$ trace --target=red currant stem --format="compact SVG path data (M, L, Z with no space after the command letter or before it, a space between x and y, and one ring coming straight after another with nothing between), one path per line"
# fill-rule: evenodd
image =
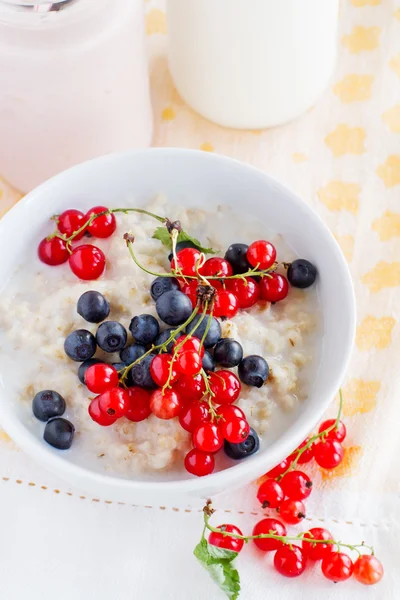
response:
M213 305L214 303L212 299L210 314L209 314L206 327L200 342L200 347L201 349L207 336L210 328L211 326L213 315Z
M275 480L279 481L290 471L296 468L299 460L302 454L312 446L315 441L319 439L323 439L333 430L338 428L342 412L343 404L343 398L342 391L343 390L339 389L339 407L337 416L334 424L333 424L327 428L311 437L305 445L295 451L296 456L287 469L280 475Z
M212 420L217 419L218 419L218 416L215 410L212 399L215 395L211 389L207 375L203 368L200 372L204 382L206 390L205 396L207 396L208 409L211 416Z
M200 268L204 265L206 258L204 253L201 253L199 258L197 262L196 261L195 269L196 275L197 277L203 285L209 286L211 285L207 279L207 278L202 275L199 271Z
M205 530L221 534L225 537L230 537L247 542L254 539L274 539L282 542L286 544L296 541L303 541L312 543L313 545L321 543L336 545L338 548L343 547L356 552L361 555L359 548L364 548L369 550L374 555L374 550L372 546L365 545L364 543L353 545L331 539L325 540L318 540L308 535L308 532L304 532L300 533L296 536L279 536L271 530L269 533L246 536L226 531L225 529L213 527L209 522L210 518L214 511L211 505L211 501L208 501L206 505L203 509L204 523L203 538L204 536Z

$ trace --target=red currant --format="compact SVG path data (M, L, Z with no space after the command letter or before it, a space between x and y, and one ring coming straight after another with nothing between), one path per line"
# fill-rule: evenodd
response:
M322 443L322 441L314 445L314 457L318 465L323 468L327 469L331 469L335 468L342 462L344 455L344 449L340 442L334 439L328 439Z
M244 540L228 536L224 536L223 533L211 532L208 540L210 544L216 546L236 552L240 552L242 549L244 544ZM242 536L241 530L234 525L230 524L219 525L218 529L226 532L231 533Z
M277 508L284 499L284 493L279 483L272 479L268 479L262 483L258 490L257 494L257 498L261 504L263 508Z
M285 495L286 496L294 500L303 500L307 498L311 493L312 489L312 483L309 477L302 471L295 470L289 472L281 478L280 484Z
M274 558L274 568L282 575L288 577L296 577L301 575L304 571L306 567L306 558L302 550L299 546L292 544L285 544L280 546L276 552Z
M134 386L127 390L129 399L128 406L124 416L131 421L135 422L139 422L144 420L151 414L150 403L150 393L146 390L142 388Z
M174 389L168 389L163 392L161 389L157 389L151 394L150 403L151 412L160 419L168 420L178 416L183 406L183 401L180 395Z
M216 424L212 423L204 423L199 426L195 430L193 434L193 443L196 448L201 451L206 452L217 452L223 445L224 440L221 432L219 428Z
M179 421L183 429L191 433L204 422L209 422L211 418L208 405L204 402L193 401L194 402L186 406L185 405L179 415Z
M206 392L205 383L201 374L193 376L186 376L184 375L180 376L174 387L181 397L193 401L202 399Z
M197 352L188 350L178 354L177 361L177 368L180 373L188 376L195 375L199 373L202 367L202 360Z
M215 317L220 317L233 318L237 313L239 309L239 303L237 297L233 293L228 290L221 290L217 291L214 307L213 313Z
M227 441L231 443L236 444L240 443L246 440L250 432L250 427L246 419L240 418L235 417L235 418L228 420L221 421L220 426L221 431L223 436Z
M266 477L267 476L274 479L278 477L284 473L288 468L290 463L289 458L286 458L280 463L268 472L266 473Z
M101 394L109 389L117 387L119 382L117 370L112 365L101 363L91 365L86 371L84 377L86 385L90 391L97 394Z
M88 410L89 414L93 421L97 423L102 426L109 426L113 424L117 421L117 417L114 415L110 415L105 412L101 411L99 405L99 397L95 397L90 403Z
M211 390L214 394L213 401L217 404L229 404L234 402L239 396L241 389L241 385L239 380L234 373L228 370L220 370L215 372L211 372L209 376L209 382Z
M309 462L313 459L313 445L312 445L304 451L300 456L297 464L305 464ZM296 459L298 454L295 450L288 458L289 463L291 463ZM309 438L308 438L302 442L298 448L299 449L303 448L309 442Z
M269 276L264 276L260 283L260 291L261 299L273 303L283 300L287 296L289 289L288 281L285 277L277 273L273 273Z
M104 253L100 249L93 245L85 244L75 248L69 258L69 264L72 271L76 276L83 280L94 280L99 278L102 274L105 268L106 261Z
M84 225L87 220L82 212L78 210L74 209L70 209L65 211L58 216L57 222L57 226L60 233L64 234L69 237L77 231ZM84 236L85 232L84 230L73 238L75 241L80 239Z
M245 413L237 406L230 404L220 405L216 410L217 415L221 417L220 424L223 420L227 421L234 418L245 419Z
M247 280L239 279L226 280L226 285L227 289L233 293L236 297L240 308L245 309L250 307L254 305L258 300L260 296L260 290L259 286L253 278L249 277L245 279Z
M197 353L203 358L205 351L200 339L196 337L192 336L188 337L187 335L180 335L177 339L173 347L174 351L179 345L180 347L177 353L181 353L187 351L193 351Z
M192 449L185 457L184 462L185 469L190 473L199 477L205 476L210 474L213 472L215 465L215 460L213 454L207 453L202 452L196 449Z
M170 383L172 384L177 381L179 375L176 362L172 359L171 355L167 354L159 354L154 357L150 365L150 373L153 380L157 385L161 387L165 385L170 377L171 377Z
M197 280L192 280L187 283L182 282L181 286L181 290L184 294L188 296L192 304L193 309L196 306L197 302L197 291L198 285L199 285Z
M194 276L196 273L196 266L200 260L201 254L199 250L195 248L184 248L177 253L176 258L172 258L171 263L171 267L173 270L180 271L183 275L187 275Z
M41 241L38 247L38 255L40 260L44 263L51 266L56 266L65 263L69 257L69 253L67 249L66 244L63 240L57 237L55 237L48 240L45 238Z
M256 524L253 529L252 535L271 534L271 533L280 536L286 536L287 532L283 523L277 519L269 518L265 518ZM283 545L283 541L272 538L257 538L253 540L258 548L263 551L272 551L276 550Z
M93 220L91 224L88 228L89 233L93 236L99 238L107 238L111 236L115 231L117 226L116 221L115 214L109 214L100 216ZM104 206L96 206L89 210L85 218L86 222L94 214L98 214L108 210L108 208Z
M274 264L276 257L276 250L274 246L269 242L264 240L259 240L252 243L249 247L247 251L247 259L251 266L255 268L256 267L260 270L264 270L270 268Z
M350 578L353 573L354 567L352 560L346 553L334 552L328 555L322 560L321 569L324 576L328 579L336 583L337 582L344 581Z
M339 421L338 427L333 429L328 433L324 439L334 439L339 442L343 442L346 436L347 432L345 424L341 421ZM320 433L331 427L336 424L336 419L330 419L325 421L320 425L319 429L319 433Z
M361 583L365 585L373 585L377 583L382 579L384 572L383 567L380 561L373 555L361 555L356 561L354 565L354 577Z
M119 418L125 415L126 410L129 405L129 398L127 390L120 388L116 387L108 390L97 397L98 399L100 411L110 416L115 416Z
M207 278L214 277L216 278L230 276L234 273L232 267L228 261L222 258L216 257L212 257L205 261L204 266L200 269L200 273Z
M286 524L290 524L294 525L302 521L301 520L305 518L305 507L303 503L299 500L293 500L289 498L285 498L281 503L278 509L280 516Z
M328 555L334 551L335 545L331 543L315 543L308 541L302 541L302 547L305 554L309 559L317 561L323 559ZM332 540L332 534L328 530L321 528L315 527L317 528L312 528L304 534L304 537L313 539L318 540Z

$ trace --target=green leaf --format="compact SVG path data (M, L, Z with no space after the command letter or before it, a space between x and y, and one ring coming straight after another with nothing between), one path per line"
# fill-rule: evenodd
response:
M194 550L194 554L202 565L209 573L212 578L226 594L230 600L238 600L240 589L240 577L238 571L231 562L237 557L238 553L211 545L203 538Z
M206 254L214 254L217 252L211 248L207 248L202 246L200 241L193 237L192 237L183 230L178 233L177 242L189 241L196 245L200 251ZM161 241L163 245L170 249L172 248L172 244L170 235L166 227L157 227L152 237Z

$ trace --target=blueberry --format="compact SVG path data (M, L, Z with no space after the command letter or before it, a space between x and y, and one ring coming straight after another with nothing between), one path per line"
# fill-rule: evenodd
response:
M202 367L206 372L215 371L215 365L216 367L215 361L212 355L207 351L205 351L202 361Z
M75 429L71 422L63 418L55 417L48 421L45 427L43 436L45 441L52 446L61 450L66 450L71 447L74 435Z
M109 303L102 294L96 291L88 291L83 294L80 297L77 304L77 313L87 321L93 323L98 323L104 320L108 317L110 310L110 305Z
M198 247L194 242L187 240L186 241L182 241L177 243L176 246L176 253L185 248L194 248L199 249L199 245ZM168 256L168 260L171 261L173 257L172 251Z
M128 365L134 362L141 356L146 353L146 347L142 344L136 343L126 347L122 350L121 350L119 355L122 362L126 365Z
M156 300L156 309L159 316L162 321L169 325L175 326L184 323L189 317L193 311L190 299L183 292L176 290L172 290L165 293Z
M264 384L268 377L269 373L269 367L264 358L258 355L251 355L244 358L240 363L238 369L239 378L240 378L242 382L250 386L254 386L260 388Z
M159 324L157 320L154 316L147 314L141 314L143 315L136 316L132 319L129 328L133 337L134 337L135 341L146 345L151 343L155 340L159 333Z
M211 324L206 337L204 341L205 348L214 346L219 340L221 336L221 327L219 321L214 317L211 318ZM193 336L197 337L201 340L207 326L208 318L209 317L205 317L200 324L193 333ZM201 317L201 315L196 315L186 328L186 333L191 333L194 328Z
M78 371L78 377L81 383L85 385L85 379L84 381L85 374L88 368L93 365L105 362L99 359L92 358L85 361L79 366Z
M124 363L120 362L111 363L113 364L111 365L118 371L124 370L127 365Z
M241 243L237 243L230 245L225 254L225 258L231 265L233 269L234 274L239 274L248 271L251 267L247 259L247 255L248 245Z
M69 334L65 340L64 345L64 349L69 358L75 361L79 361L80 362L92 358L96 351L97 347L95 337L88 331L84 329L79 329Z
M150 365L155 355L156 354L150 354L145 357L138 363L131 368L130 372L130 377L133 384L147 389L154 389L158 387L153 380L150 373Z
M127 333L124 327L119 323L115 321L107 321L102 323L97 330L96 339L98 346L104 351L110 353L119 351L125 346L127 339Z
M293 287L302 288L302 289L310 287L315 281L317 276L317 272L316 268L312 263L307 260L303 259L298 259L293 261L289 267L287 272L287 276L290 283Z
M150 292L153 300L155 301L163 294L168 291L175 290L180 290L179 282L176 278L172 277L157 277L151 284Z
M169 328L159 334L155 341L155 345L158 346L165 343L171 336L172 332L176 331L175 330L174 328ZM174 341L179 334L175 334L173 339L168 345L166 349L167 352L171 353L174 343Z
M241 361L243 357L243 350L241 344L235 340L230 338L226 338L220 340L216 345L214 351L214 358L216 362L220 365L224 367L231 368L237 366Z
M37 393L34 398L32 404L32 410L35 417L42 421L47 421L53 417L60 416L65 412L66 406L65 400L58 392L50 390L44 390Z
M258 435L254 429L250 427L250 432L247 438L242 442L237 444L224 441L224 451L227 456L233 459L237 460L245 458L255 453L259 450L260 444Z

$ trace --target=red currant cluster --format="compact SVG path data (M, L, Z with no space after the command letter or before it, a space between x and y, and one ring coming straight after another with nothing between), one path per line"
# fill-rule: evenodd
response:
M82 280L94 280L100 277L105 269L106 261L105 256L101 249L91 244L81 244L71 248L72 241L79 241L85 236L101 238L108 238L116 231L116 220L114 214L110 213L105 206L95 206L85 214L77 209L68 209L56 217L57 231L41 241L38 247L38 255L40 260L47 265L54 266L60 265L68 261L72 272Z

